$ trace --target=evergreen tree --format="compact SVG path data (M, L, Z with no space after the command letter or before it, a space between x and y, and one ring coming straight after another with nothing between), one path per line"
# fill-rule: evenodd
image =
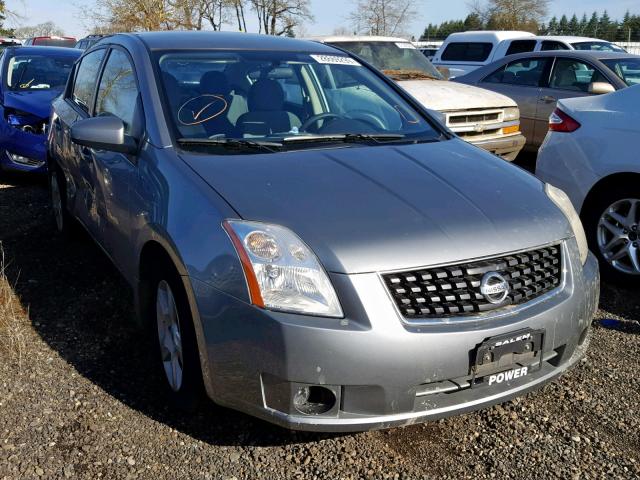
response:
M479 15L475 13L471 13L465 18L464 23L464 28L466 31L471 30L481 30L483 27L482 21Z
M574 13L569 22L568 26L568 30L570 35L579 35L579 21L575 13Z
M584 33L585 36L592 37L596 37L598 33L599 25L599 18L597 12L594 11L587 25L587 27Z
M567 35L568 30L569 28L569 24L568 19L566 15L562 15L558 25L558 30L559 30L558 34L563 35Z
M557 16L553 16L549 22L547 29L548 34L553 35L557 34L558 32L558 21L556 17Z
M588 23L588 21L586 13L584 13L579 23L579 26L578 35L584 35L587 29Z

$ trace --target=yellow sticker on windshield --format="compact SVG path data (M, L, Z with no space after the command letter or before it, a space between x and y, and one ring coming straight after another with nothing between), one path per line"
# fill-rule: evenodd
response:
M309 56L319 63L324 64L347 65L356 66L361 66L361 64L352 58L344 56L330 55L312 54Z

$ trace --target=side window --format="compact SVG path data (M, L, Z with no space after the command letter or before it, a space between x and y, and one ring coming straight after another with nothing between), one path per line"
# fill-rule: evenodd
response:
M76 75L72 93L72 100L82 109L88 113L92 104L92 99L101 63L105 53L104 48L90 53L84 57L76 69Z
M546 40L548 41L543 41L541 47L541 51L547 51L564 50L568 50L568 47L564 44L560 42L556 41L552 41Z
M474 43L468 42L455 42L449 44L441 55L441 61L455 61L478 62L483 62L488 58L493 48L493 44L481 42Z
M590 65L577 60L569 59L557 59L552 73L549 87L557 89L587 92L589 91L589 84L593 82L604 82L609 83L607 79L600 72Z
M510 62L496 71L484 79L484 82L537 87L539 86L547 63L547 59L527 59Z
M98 90L95 116L114 115L123 121L125 125L125 133L130 134L135 112L138 94L138 90L135 77L131 63L125 53L117 49L111 51L105 66Z
M511 42L511 43L505 55L506 56L519 53L532 52L535 48L536 44L536 40L515 40Z

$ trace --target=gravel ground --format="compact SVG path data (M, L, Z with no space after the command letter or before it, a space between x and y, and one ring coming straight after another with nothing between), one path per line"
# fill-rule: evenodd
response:
M289 432L235 412L210 405L191 417L167 409L140 333L130 325L133 314L129 290L105 257L89 240L66 245L53 234L45 188L11 178L0 190L0 235L8 262L7 276L24 309L12 321L11 332L21 331L23 348L0 347L0 479L31 478L114 478L194 479L295 478L313 479L408 478L640 478L640 424L638 413L640 386L640 297L637 292L603 284L601 307L595 321L588 357L562 379L528 396L482 411L422 425L350 435L321 435Z

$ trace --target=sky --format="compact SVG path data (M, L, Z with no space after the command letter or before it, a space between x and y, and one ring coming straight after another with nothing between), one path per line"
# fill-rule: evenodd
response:
M7 26L33 25L51 20L62 28L66 34L79 37L86 35L88 26L81 18L80 11L90 12L94 4L93 0L6 0L7 8L20 14L23 18L17 21L8 21ZM305 34L312 35L331 34L336 27L349 26L347 18L352 5L350 0L310 0L315 21L305 24ZM640 15L640 2L636 0L609 0L605 3L601 0L550 0L550 16L577 13L579 17L583 12L589 15L594 11L601 11L605 5L610 16L615 19L621 18L627 10ZM418 0L419 12L411 26L411 33L418 37L428 23L439 23L446 20L465 18L469 10L467 0Z

